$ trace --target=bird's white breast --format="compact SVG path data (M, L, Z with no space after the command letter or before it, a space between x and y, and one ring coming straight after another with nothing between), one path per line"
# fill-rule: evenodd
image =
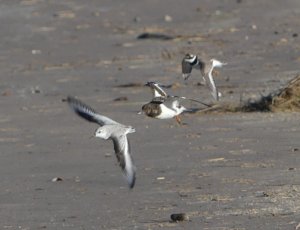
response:
M156 117L156 118L161 119L169 119L174 117L175 115L176 117L176 112L172 109L169 108L162 104L161 106L160 104L161 108L161 114Z

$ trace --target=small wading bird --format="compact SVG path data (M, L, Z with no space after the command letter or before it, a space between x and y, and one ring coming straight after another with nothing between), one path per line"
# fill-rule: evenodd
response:
M175 118L179 125L180 123L181 125L181 120L179 116L181 113L186 112L192 112L195 110L187 109L183 106L178 103L180 99L184 100L188 100L200 103L204 105L209 106L209 105L193 99L189 99L185 97L182 97L169 95L162 89L158 83L154 82L147 82L145 85L150 87L153 95L153 99L148 103L142 106L142 112L139 112L139 114L143 113L148 116L153 118L162 119L166 119Z
M67 99L67 101L73 110L81 117L88 121L96 123L101 126L95 131L95 136L104 139L104 140L111 139L113 142L115 153L120 166L122 168L123 172L126 177L129 187L133 188L135 184L135 166L134 166L130 151L130 144L127 138L127 133L134 133L135 129L130 126L126 126L115 121L105 116L99 114L93 109L79 100L69 96Z
M198 69L200 70L204 81L206 85L210 88L212 96L213 96L215 100L219 100L219 97L221 97L221 93L219 92L218 91L214 81L212 73L214 68L217 67L221 67L225 65L227 65L227 63L223 63L215 59L211 59L209 63L206 64L200 59L195 55L191 54L186 54L182 61L182 75L185 81L186 80L190 77L193 68Z

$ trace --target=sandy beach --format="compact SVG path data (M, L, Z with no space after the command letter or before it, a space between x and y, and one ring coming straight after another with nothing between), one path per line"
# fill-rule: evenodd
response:
M222 95L220 103L239 103L265 95L277 89L300 74L300 0L266 0L258 1L236 0L170 1L130 0L126 1L32 0L8 0L0 2L0 47L0 107L0 228L9 230L64 229L96 230L101 229L156 229L255 230L295 229L300 221L300 143L300 113L287 112L273 113L254 112L250 113L206 113L186 114L181 117L185 125L180 126L173 120L159 120L136 114L151 97L151 92L144 84L148 81L156 81L172 87L166 89L169 93L201 100L206 103L215 103L207 88L202 85L199 71L194 71L188 81L184 82L181 76L181 60L187 52L193 53L206 60L215 58L229 64L218 70L216 82ZM87 122L75 115L64 100L69 95L76 96L102 114L136 129L136 133L128 134L137 171L136 186L129 190L116 160L112 142L90 137L98 126ZM137 39L143 33L167 35L170 39ZM185 213L190 220L172 223L170 216L175 213ZM195 103L188 102L186 106L197 107Z

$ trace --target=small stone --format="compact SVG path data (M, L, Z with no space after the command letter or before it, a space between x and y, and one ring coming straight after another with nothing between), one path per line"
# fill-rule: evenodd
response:
M62 181L64 180L60 177L56 177L52 179L52 182L57 182Z
M41 54L41 50L33 50L31 51L33 55L40 54Z
M269 194L265 193L267 192L261 191L257 191L255 194L256 197L269 197Z
M294 38L299 36L298 35L297 33L296 33L295 33L292 35Z
M164 177L158 177L155 179L160 180L164 180L166 178Z
M165 15L164 18L165 21L168 22L172 22L173 20L173 18L169 15Z
M178 213L176 214L171 214L170 219L171 217L171 220L175 222L182 221L188 221L189 219L189 217L184 213Z
M282 43L287 43L289 41L285 38L283 38L279 41Z
M219 16L219 14L220 16L222 12L220 10L216 10L215 13L215 15Z
M141 18L137 16L135 17L134 17L133 21L137 23L141 21Z
M128 101L128 98L126 96L123 96L121 97L116 98L112 101Z

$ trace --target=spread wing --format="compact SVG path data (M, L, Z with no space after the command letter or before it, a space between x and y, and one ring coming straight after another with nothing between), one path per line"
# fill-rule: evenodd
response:
M200 67L198 67L200 70L203 77L205 76L205 69L206 67L205 62L204 62L200 59L198 57L198 66Z
M187 100L201 104L208 107L210 107L212 106L201 101L195 99L189 98L178 96L168 96L171 98L175 98L179 100Z
M123 172L126 177L128 184L131 189L134 187L136 178L135 175L135 168L130 152L130 144L128 140L126 135L125 134L117 137L112 137L115 153L120 166Z
M165 101L169 98L163 97L154 97L151 101L150 103L155 104L163 104L165 102L167 102Z
M99 114L93 109L89 106L85 104L79 100L73 97L69 96L68 95L67 101L76 114L77 114L81 117L91 122L97 123L102 126L105 125L119 124L119 123L105 116Z
M211 72L207 73L209 74L206 74L204 78L205 80L206 85L208 86L211 91L211 93L214 99L218 101L219 99L219 94L221 93L219 93L214 81L213 77Z
M153 97L167 97L168 95L160 86L158 83L154 82L148 82L147 81L146 86L149 86L151 88L153 95Z
M184 79L185 80L186 80L190 77L192 69L192 64L186 61L185 58L182 61L182 76Z

